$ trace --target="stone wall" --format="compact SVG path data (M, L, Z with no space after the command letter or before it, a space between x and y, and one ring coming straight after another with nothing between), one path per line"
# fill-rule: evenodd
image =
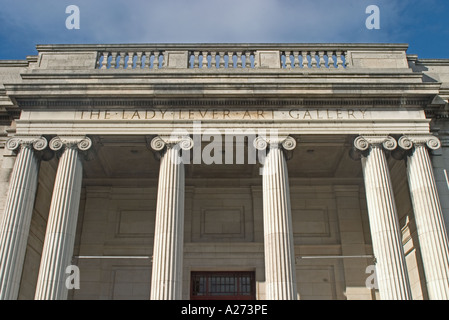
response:
M39 269L45 236L49 211L51 202L54 182L56 174L57 160L53 159L51 162L42 161L40 167L38 184L28 240L19 294L19 299L25 299L29 300L34 299L35 292Z

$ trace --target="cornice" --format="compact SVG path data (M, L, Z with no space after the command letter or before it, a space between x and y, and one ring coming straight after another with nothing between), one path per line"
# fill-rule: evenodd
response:
M67 97L106 97L118 99L123 98L174 98L178 99L187 98L201 98L254 97L265 98L276 97L280 99L293 98L320 97L347 98L362 97L371 98L381 96L388 98L394 98L401 97L426 99L438 95L440 83L406 83L396 82L378 83L293 83L281 83L274 81L263 83L234 82L194 83L185 82L159 83L150 84L142 81L138 83L99 83L91 84L69 83L40 84L36 83L29 84L5 84L8 96L18 99L27 97L31 99Z
M5 67L20 67L24 68L28 67L30 63L34 63L38 61L38 56L27 56L25 60L0 60L0 68Z
M417 64L415 65L433 66L449 66L449 59L417 59L415 63Z
M149 44L40 44L35 47L40 52L76 52L114 50L193 50L205 50L209 49L216 50L225 50L229 48L236 49L267 50L274 49L278 50L281 48L285 50L299 48L316 50L329 48L338 49L376 51L401 50L406 51L410 45L402 43L312 43L151 43Z
M5 67L28 67L29 63L27 60L0 60L0 68Z
M45 108L49 109L58 108L100 108L105 107L112 108L139 107L143 108L150 107L154 108L161 107L233 107L268 107L272 106L277 107L302 106L307 107L314 107L325 106L340 107L361 106L368 107L395 106L412 106L421 107L425 106L429 103L429 99L365 99L361 98L357 99L338 98L328 99L256 99L252 98L232 99L138 99L115 99L105 98L91 99L64 98L60 99L17 99L18 105L22 108Z
M58 69L31 69L22 73L21 75L23 79L68 79L75 78L79 79L102 78L124 79L155 78L167 77L176 79L180 77L196 78L221 77L242 77L259 78L264 77L301 78L316 77L339 78L386 78L411 78L416 80L422 78L423 73L419 72L415 72L411 69L403 69L381 68L374 69L366 68L335 69L319 68L313 69L293 68L289 69L281 68L266 69L260 68L226 68L218 69L214 68L200 69L187 68L183 69L146 69L142 68L126 69L118 69L90 69L86 70L68 69L64 70Z

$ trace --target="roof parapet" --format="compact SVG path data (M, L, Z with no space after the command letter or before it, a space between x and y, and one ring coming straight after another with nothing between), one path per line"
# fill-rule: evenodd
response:
M404 44L298 44L289 43L285 44L122 44L100 45L37 45L39 53L38 68L42 69L63 70L80 70L97 69L106 71L123 70L132 71L170 69L199 69L203 71L210 70L251 69L271 69L305 71L318 71L329 70L342 71L348 69L404 69L408 68L406 52L408 45Z

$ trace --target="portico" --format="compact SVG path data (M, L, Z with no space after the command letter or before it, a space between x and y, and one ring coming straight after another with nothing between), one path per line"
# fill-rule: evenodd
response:
M38 46L39 56L20 72L21 82L4 84L7 95L20 111L6 144L15 160L2 215L0 261L0 297L4 299L188 299L203 293L200 272L215 272L207 283L236 273L214 287L245 295L247 291L236 288L251 280L255 299L449 299L448 241L443 209L431 162L431 153L441 148L441 142L432 131L425 111L439 93L441 83L422 82L422 74L410 70L403 45L340 45L335 48L325 45L290 45L218 46L198 45L198 50L179 45L137 47L132 46ZM70 265L78 265L81 275L81 289L67 290L65 269ZM367 267L375 263L378 288L366 287ZM203 161L206 154L215 159L217 150L223 150L222 162ZM257 161L249 161L251 152L257 155ZM226 140L227 134L243 138ZM195 147L201 149L200 162Z

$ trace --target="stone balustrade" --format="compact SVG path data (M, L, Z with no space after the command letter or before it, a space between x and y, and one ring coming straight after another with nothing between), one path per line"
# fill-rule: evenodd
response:
M302 51L294 50L286 50L281 52L282 68L290 69L294 68L311 69L317 68L322 69L340 69L347 68L348 63L346 59L347 51L345 50L305 50L300 50Z
M255 55L255 50L247 50L245 51L232 49L227 51L206 50L198 51L190 51L188 57L188 67L196 69L214 69L253 68L255 67L255 63L254 59Z
M169 68L200 69L231 69L254 68L305 69L346 69L348 64L346 58L347 50L323 49L308 49L300 48L284 50L243 50L234 48L223 50L208 49L173 51L175 50L127 50L119 51L111 50L99 51L96 63L96 68L115 70L113 69L137 70L141 69L154 70Z
M37 65L39 69L68 70L74 71L78 70L123 71L154 71L164 69L215 71L252 69L257 70L276 69L282 72L290 71L295 72L339 72L349 69L353 70L368 69L402 69L409 69L406 53L408 45L398 44L132 44L124 45L117 44L113 45L41 45L36 47L39 53Z
M97 66L98 69L124 69L128 70L135 69L151 69L155 70L160 69L163 64L164 66L164 51L123 51L119 52L115 51L104 51L98 53Z

